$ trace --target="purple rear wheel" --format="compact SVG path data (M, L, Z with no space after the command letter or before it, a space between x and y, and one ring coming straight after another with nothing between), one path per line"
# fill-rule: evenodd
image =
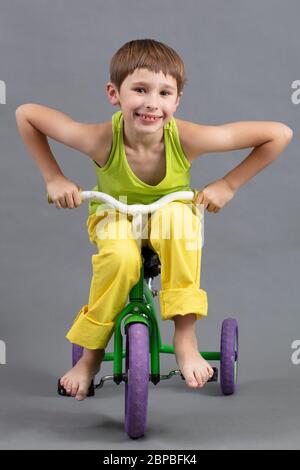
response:
M125 384L125 430L130 438L135 439L143 436L146 429L148 401L149 371L149 335L148 328L145 324L139 323L132 323L127 327L126 344L126 370L127 380Z
M83 354L83 347L76 344L72 343L72 363L73 367L75 366L78 361L79 361Z
M222 393L226 395L234 394L237 382L238 366L238 325L236 320L232 318L227 318L222 322L221 338L220 361L220 380Z
M72 362L73 368L81 358L83 354L84 348L74 343L72 343ZM92 379L87 396L94 396L94 379Z

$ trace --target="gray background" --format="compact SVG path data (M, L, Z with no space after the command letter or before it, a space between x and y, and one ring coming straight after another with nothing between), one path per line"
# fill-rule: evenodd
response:
M0 79L7 83L7 104L0 104L1 294L0 338L7 343L7 365L0 365L0 447L9 449L24 448L109 449L120 448L166 449L299 448L299 367L291 362L292 342L299 338L299 183L298 126L300 107L291 102L291 83L299 78L299 23L300 7L298 1L263 0L241 1L151 0L147 1L9 0L1 2L0 29ZM89 242L85 225L88 207L82 206L76 210L59 210L47 204L44 182L20 137L15 122L15 108L24 102L35 102L56 108L83 122L101 122L109 119L117 109L110 106L105 93L110 58L128 40L149 37L165 42L178 51L186 65L188 82L176 117L212 125L241 120L270 120L283 122L294 130L293 141L279 159L240 189L219 214L205 213L205 237L200 286L208 292L209 316L197 324L200 350L219 350L221 320L229 316L237 318L240 329L239 387L235 396L222 397L218 384L207 384L203 390L189 390L178 377L150 388L147 435L141 441L130 441L123 431L124 409L124 385L107 384L96 396L81 403L56 395L56 380L71 367L70 343L64 338L77 312L87 301L91 276L91 256L96 250ZM199 188L223 176L251 152L247 150L206 155L193 163L191 185ZM87 157L52 140L50 145L65 175L87 190L96 183L93 166ZM164 342L171 343L174 322L160 323ZM161 373L177 367L174 357L163 355ZM111 362L102 367L103 373L111 373ZM161 285L156 277L154 287Z

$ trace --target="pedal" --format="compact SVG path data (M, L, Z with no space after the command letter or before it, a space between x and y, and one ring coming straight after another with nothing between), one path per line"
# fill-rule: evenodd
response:
M218 380L218 368L214 367L212 367L214 374L213 372L213 376L206 382L217 382ZM181 377L184 381L185 379L182 373L181 372Z
M213 371L213 376L207 381L210 382L217 382L218 380L218 368L214 367L212 367Z
M63 396L72 397L72 395L67 393L67 392L64 387L60 384L60 379L58 379L58 388L57 390L59 395ZM95 391L94 382L93 379L88 390L87 397L90 397L95 395Z

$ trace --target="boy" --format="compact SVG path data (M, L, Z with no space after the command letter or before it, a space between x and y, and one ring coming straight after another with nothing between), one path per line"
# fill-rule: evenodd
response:
M98 190L109 193L114 196L128 195L128 203L150 203L168 193L189 187L189 171L192 161L206 153L227 151L254 147L250 154L237 166L222 178L209 184L195 195L194 203L202 204L210 212L217 213L232 199L239 188L278 157L292 139L292 130L283 123L264 121L237 122L214 126L201 125L174 118L186 80L183 62L175 51L163 43L149 39L131 41L123 45L113 57L110 66L110 81L106 86L107 96L113 106L118 106L122 109L114 114L112 120L99 124L88 124L76 122L66 115L48 107L32 104L24 104L17 108L16 117L20 134L44 178L48 194L58 208L74 208L80 205L79 187L64 176L51 151L46 137L50 137L85 154L93 161L98 178ZM138 280L140 263L134 244L128 245L116 256L117 246L99 240L94 233L99 216L91 203L88 222L90 240L98 246L100 254L93 256L93 274L89 302L78 314L67 336L70 341L84 347L84 354L77 364L60 379L61 383L69 394L82 401L85 397L92 378L99 372L105 349L113 331L114 319L111 312L118 313L125 303L130 289ZM191 290L177 289L184 263L189 276L194 266L192 258L187 262L187 254L177 252L178 259L183 259L167 279L171 255L167 261L165 254L169 252L176 256L175 240L169 240L169 247L164 248L162 242L155 245L161 259L163 295L165 303L161 300L161 309L170 309L164 317L174 320L175 330L173 342L177 363L189 388L202 387L213 373L211 366L199 354L195 327L197 319L207 315L207 306L205 292L199 288L199 270L201 250L197 251L196 267ZM111 293L104 303L105 288ZM173 149L172 156L167 151L167 145ZM171 278L175 289L170 289ZM112 295L113 288L118 295Z

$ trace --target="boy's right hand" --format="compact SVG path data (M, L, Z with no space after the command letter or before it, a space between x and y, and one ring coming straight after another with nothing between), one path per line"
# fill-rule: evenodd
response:
M48 203L53 202L57 208L67 208L71 209L77 207L81 204L80 187L62 175L56 177L51 181L47 183Z

